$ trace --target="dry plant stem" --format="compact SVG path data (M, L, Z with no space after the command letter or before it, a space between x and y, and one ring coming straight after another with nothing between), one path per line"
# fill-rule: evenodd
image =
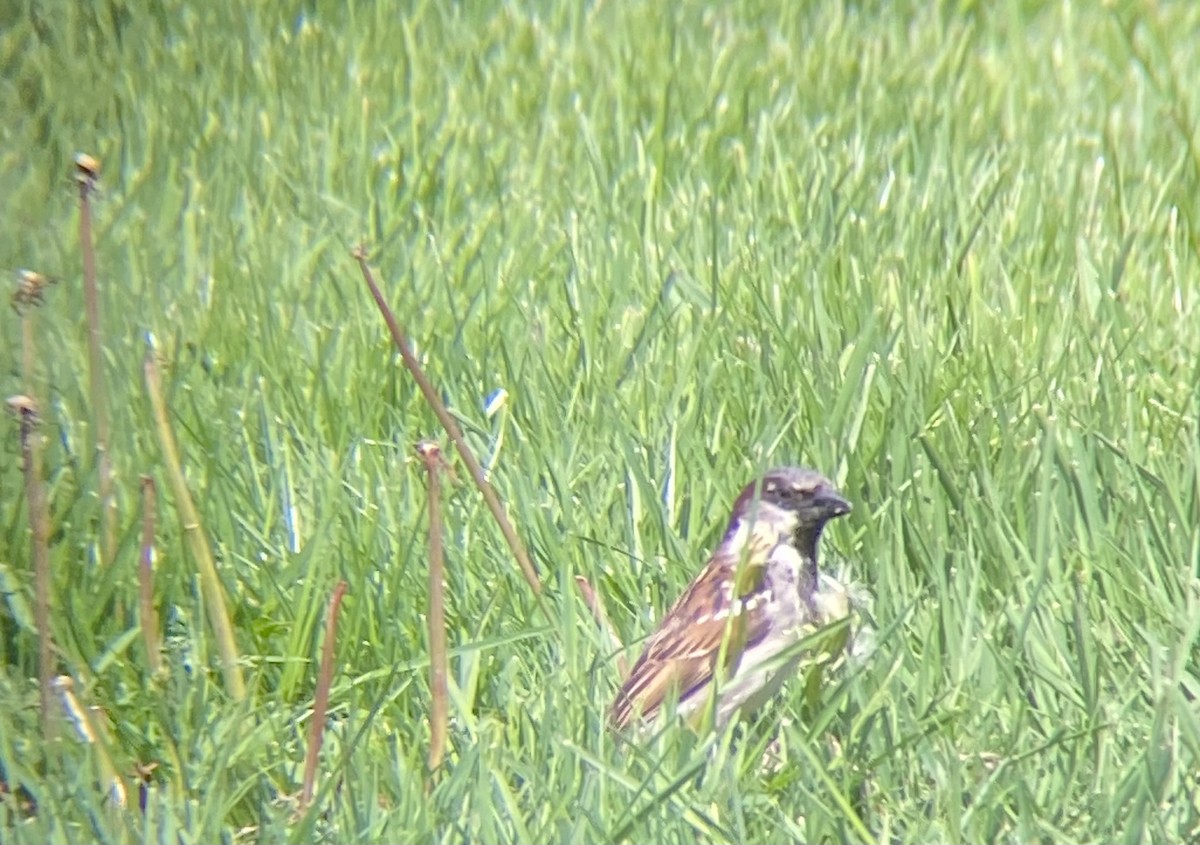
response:
M317 763L322 743L332 677L337 623L341 602L347 590L347 582L341 581L336 585L329 602L326 620L326 629L318 678L315 691L314 705L304 769L304 777L300 801L301 810L311 803L314 791Z
M614 648L618 651L617 665L621 681L629 675L629 668L627 660L621 650L623 646L618 633L608 618L601 599L597 595L587 579L583 576L577 575L575 579L576 586L584 601L588 606L601 630L608 636Z
M450 414L421 368L390 308L384 300L368 264L365 249L360 246L353 253L374 299L383 316L402 359L451 440L474 480L530 586L540 601L542 586L536 570L525 548L510 522L494 489L488 481L481 466L467 444L457 423Z
M11 297L10 303L21 319L22 331L22 368L21 373L26 395L37 405L39 398L38 392L35 388L37 363L34 309L45 303L45 288L53 282L40 273L27 269L21 269L17 275L17 286Z
M233 630L229 617L223 588L218 575L211 549L193 502L184 477L175 440L162 394L159 371L152 354L147 356L144 367L145 377L169 483L184 533L185 540L197 567L204 603L216 642L227 692L234 701L244 700L246 690Z
M153 582L155 513L156 509L156 488L154 480L148 476L141 477L143 520L139 574L139 616L148 663L151 674L158 674L162 668L159 627L154 603Z
M25 394L37 401L38 394L34 388L36 373L36 351L33 309L23 310L21 317L22 333L22 378Z
M449 725L448 665L444 599L444 552L443 531L440 508L441 486L439 472L445 460L435 443L423 442L417 448L429 475L429 529L430 533L429 572L429 634L431 695L429 769L433 771L439 768L444 757Z
M89 386L95 433L95 449L98 461L99 493L101 508L101 538L100 559L103 564L111 563L115 554L116 532L116 506L112 478L111 457L109 453L110 433L107 399L104 387L103 358L103 338L93 242L90 197L95 185L94 177L81 175L78 181L80 196L80 235L88 327L90 378Z
M35 583L35 623L38 634L39 658L39 699L43 736L47 743L53 739L55 722L51 715L51 698L53 675L53 650L50 626L50 578L48 548L48 513L41 477L41 460L38 439L35 431L38 416L31 400L19 406L13 405L20 417L20 441L31 532L32 555Z

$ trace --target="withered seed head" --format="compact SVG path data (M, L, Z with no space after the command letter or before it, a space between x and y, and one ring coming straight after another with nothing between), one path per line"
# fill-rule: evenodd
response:
M29 396L19 394L8 397L5 403L8 410L15 415L25 418L37 419L38 415L36 402Z
M91 183L98 179L100 172L100 165L99 161L89 154L83 153L78 153L75 157L76 180L81 183Z
M18 278L17 288L11 299L12 306L20 314L25 306L44 304L44 288L53 281L42 274L26 269L20 269L17 274Z
M434 439L424 439L415 444L415 451L428 470L440 470L446 473L452 482L457 483L457 478L452 465L446 458L439 445Z

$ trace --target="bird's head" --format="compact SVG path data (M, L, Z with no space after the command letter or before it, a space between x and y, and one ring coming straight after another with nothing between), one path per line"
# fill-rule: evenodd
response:
M814 470L796 467L783 467L770 470L760 478L746 486L734 504L730 526L731 532L746 520L765 520L773 523L780 533L809 538L815 542L827 520L850 513L851 506L828 479Z

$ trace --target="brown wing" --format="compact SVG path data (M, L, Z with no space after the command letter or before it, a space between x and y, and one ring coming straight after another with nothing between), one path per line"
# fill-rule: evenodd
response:
M756 642L766 633L766 617L747 611L753 608L768 557L778 538L767 531L752 531L719 546L705 568L671 607L622 686L610 710L610 723L618 730L625 728L635 717L652 718L671 692L677 690L679 702L697 693L712 679L727 630L730 640L725 650L727 660L734 661L746 645Z

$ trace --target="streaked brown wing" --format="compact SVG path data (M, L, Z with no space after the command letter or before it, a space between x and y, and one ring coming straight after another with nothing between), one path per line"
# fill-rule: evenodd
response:
M725 652L728 659L735 661L746 645L756 642L766 633L767 619L763 614L751 613L768 557L778 538L764 531L752 531L740 542L724 544L715 551L705 568L669 610L621 688L611 708L610 721L615 728L624 729L636 715L651 719L674 689L678 691L678 700L683 701L707 684L712 677L727 630L731 638Z

